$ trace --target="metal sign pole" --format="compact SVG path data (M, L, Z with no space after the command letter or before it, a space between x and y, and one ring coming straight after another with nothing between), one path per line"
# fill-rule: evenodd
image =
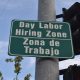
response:
M59 70L58 63L58 59L50 58L36 58L36 69L35 76L35 80L58 80L59 76ZM56 20L55 7L55 0L39 0L38 14L38 20L45 21L55 21Z

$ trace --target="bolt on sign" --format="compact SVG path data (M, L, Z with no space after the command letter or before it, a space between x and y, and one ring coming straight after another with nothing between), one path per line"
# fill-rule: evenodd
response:
M13 20L11 24L10 37L9 42L9 46L8 51L9 55L17 56L19 55L24 56L39 57L47 57L62 58L69 58L73 57L74 52L73 49L72 39L70 25L68 23L64 22L57 22L47 21L49 22L43 21L35 21L19 20Z

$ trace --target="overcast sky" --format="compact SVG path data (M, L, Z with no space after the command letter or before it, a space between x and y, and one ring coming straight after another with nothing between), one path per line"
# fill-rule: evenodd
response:
M0 70L3 74L4 78L4 80L13 80L13 79L15 76L13 69L14 67L14 63L6 63L5 60L7 58L13 58L15 57L8 56L8 45L10 32L11 22L13 19L26 20L37 20L38 6L38 0L0 0ZM28 74L26 73L31 73L32 75L31 80L34 80L35 70L35 58L33 57L26 57L22 62L22 70L20 76L19 74L20 80L23 80L24 75ZM73 4L75 3L75 0L56 0L56 14L60 14L62 13L62 9L63 7L68 8ZM79 65L80 63L80 56L76 56L75 59L72 60L72 59L65 61L63 61L59 62L59 68L62 69L66 68L70 65L72 64L72 65L76 63L77 64ZM80 2L79 0L76 0L76 2ZM60 79L62 80L62 78Z

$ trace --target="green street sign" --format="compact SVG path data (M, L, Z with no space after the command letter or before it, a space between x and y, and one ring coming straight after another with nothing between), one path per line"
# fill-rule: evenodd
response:
M73 49L72 39L70 25L68 23L62 22L57 22L47 21L49 22L43 21L34 21L18 20L13 20L12 22L12 26L10 31L10 35L9 46L8 51L9 55L17 56L19 55L24 56L39 57L47 57L62 58L69 58L73 57L74 52Z

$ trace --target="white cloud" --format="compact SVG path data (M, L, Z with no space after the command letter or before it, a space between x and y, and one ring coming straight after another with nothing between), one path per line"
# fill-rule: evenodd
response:
M23 63L21 63L25 66L26 66L26 64L28 69L32 68L35 64L35 57L24 57Z
M0 53L7 52L6 49L7 51L8 46L8 42L6 41L0 41Z
M75 2L80 2L79 0L57 0L56 3L56 10L57 14L61 14L62 12L62 8L66 8L67 9L72 6Z
M4 8L8 10L17 9L19 10L20 9L24 7L25 8L30 7L34 4L36 4L37 0L32 1L34 0L0 0L0 8L3 8L4 10ZM26 10L27 10L27 9L26 8Z
M0 0L0 7L10 9L8 8L13 8L11 9L16 8L21 6L21 2L18 0Z
M34 64L35 64L35 59L36 58L32 57L30 58L30 62L29 62L31 66Z
M35 79L31 77L31 80L35 80Z
M66 60L62 61L59 62L59 67L60 71L62 69L68 68L70 64L71 65L75 65L74 64L80 65L80 55L78 56L77 56L73 59Z
M14 56L9 56L8 53L8 42L6 41L0 41L0 60L5 60L7 58L12 58Z

